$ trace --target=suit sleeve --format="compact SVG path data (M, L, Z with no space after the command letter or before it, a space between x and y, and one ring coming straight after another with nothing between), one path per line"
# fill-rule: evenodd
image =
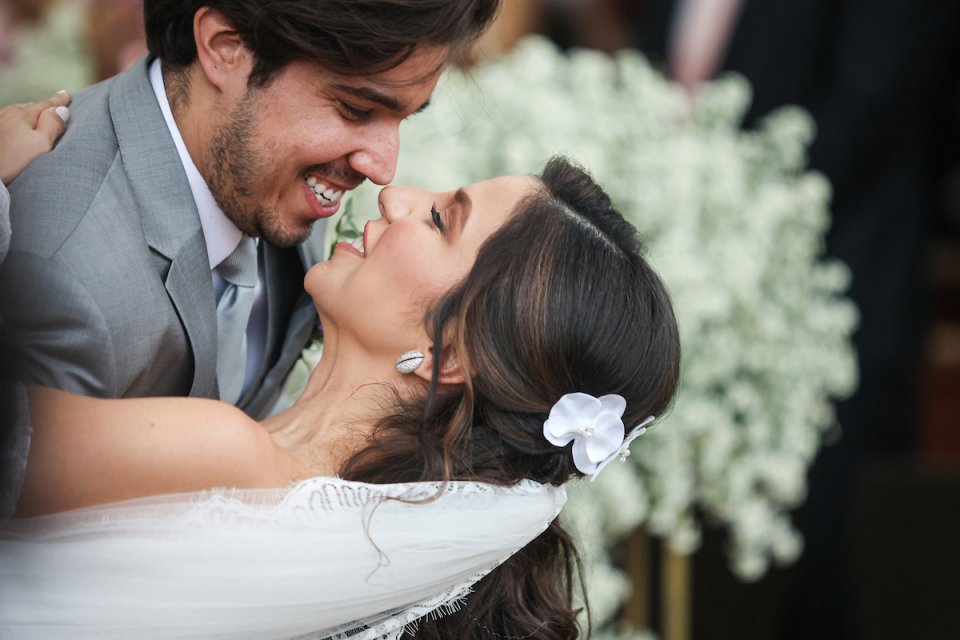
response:
M9 209L10 209L10 195L4 184L0 180L0 263L3 262L9 249L11 236L11 229Z
M97 397L108 397L116 394L116 372L114 352L104 315L91 294L55 256L49 259L13 249L0 269L0 310L3 320L3 347L11 355L18 377L25 383L45 386Z

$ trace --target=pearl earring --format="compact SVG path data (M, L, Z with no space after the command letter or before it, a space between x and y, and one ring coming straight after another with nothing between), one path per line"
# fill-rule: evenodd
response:
M415 349L406 352L400 355L396 362L395 367L398 372L402 374L409 374L414 372L422 363L424 359L424 354Z

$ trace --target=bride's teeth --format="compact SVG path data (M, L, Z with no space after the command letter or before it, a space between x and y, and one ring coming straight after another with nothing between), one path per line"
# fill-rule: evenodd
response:
M351 244L358 250L362 253L365 253L363 245L363 240L362 238L358 238L354 240L353 240Z

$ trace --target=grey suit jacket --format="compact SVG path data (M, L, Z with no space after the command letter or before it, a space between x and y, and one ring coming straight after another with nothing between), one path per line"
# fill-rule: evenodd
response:
M99 397L129 397L167 395L218 397L215 299L202 229L184 170L149 83L146 59L129 71L76 94L71 103L71 122L55 150L34 162L11 185L12 245L0 272L0 314L4 319L3 343L13 353L20 378L29 382ZM263 246L269 319L265 357L255 382L238 405L257 418L273 405L281 383L308 338L315 321L315 309L302 287L305 257L322 256L323 222L299 250Z
M9 205L9 193L4 184L0 181L0 264L4 260L9 248L10 236Z

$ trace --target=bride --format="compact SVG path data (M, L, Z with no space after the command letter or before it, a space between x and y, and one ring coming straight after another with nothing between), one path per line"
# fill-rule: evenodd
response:
M539 177L501 177L443 194L390 186L379 193L380 219L367 223L361 244L338 243L331 259L312 268L304 280L324 326L324 354L297 404L260 425L224 402L185 398L98 400L41 388L29 388L32 441L15 518L0 526L0 625L6 637L398 638L405 633L422 638L575 638L578 632L572 594L577 555L571 539L555 519L564 501L563 484L577 476L593 476L614 458L627 456L630 441L669 406L679 380L679 341L670 301L658 277L641 257L636 233L587 174L562 159L552 159Z

